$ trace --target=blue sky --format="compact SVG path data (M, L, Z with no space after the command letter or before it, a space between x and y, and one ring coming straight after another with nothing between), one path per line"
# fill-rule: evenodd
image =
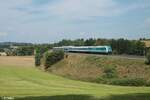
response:
M15 42L22 42L43 43L56 42L62 39L93 38L120 38L137 39L141 37L150 38L150 0L0 0L0 42L8 41Z

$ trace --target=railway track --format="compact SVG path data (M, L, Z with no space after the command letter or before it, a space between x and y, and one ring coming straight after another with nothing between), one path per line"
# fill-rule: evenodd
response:
M82 55L80 54L85 55L91 55L95 56L106 57L117 58L121 58L122 60L122 58L134 60L145 60L145 56L141 56L127 55L110 55L98 54L94 54L80 53L67 53L72 55L77 54L78 54Z

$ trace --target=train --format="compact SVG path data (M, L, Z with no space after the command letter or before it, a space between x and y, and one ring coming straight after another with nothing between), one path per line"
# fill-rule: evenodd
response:
M61 47L54 47L53 50L56 51L61 50L65 52L82 53L92 53L107 54L111 54L112 53L112 49L111 46L63 46Z

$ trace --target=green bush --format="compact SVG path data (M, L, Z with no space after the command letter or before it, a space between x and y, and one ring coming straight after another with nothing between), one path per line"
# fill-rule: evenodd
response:
M108 67L104 67L104 73L106 73L102 76L105 78L116 78L117 76L117 72L114 66L106 66Z
M13 54L13 55L22 56L29 56L34 55L34 47L30 46L22 46L24 47L20 47L15 50L12 50Z
M146 55L146 59L145 64L150 65L150 50L149 50Z
M93 80L93 82L104 84L109 84L110 83L110 79L105 78L101 77L96 78L98 79Z
M52 52L46 52L44 55L44 63L45 69L49 68L50 66L56 63L64 58L64 52L62 51L54 51Z
M40 66L41 64L41 59L43 58L44 52L48 51L48 48L46 48L42 46L40 47L36 47L36 48L35 52L36 50L35 55L35 64L36 66Z
M150 86L150 81L147 81L146 86Z
M100 77L95 80L93 82L105 84L117 85L124 86L150 86L150 82L148 82L142 78L122 78L124 79L113 78L109 79L107 78Z
M147 84L146 80L145 80L141 78L126 78L122 79L115 79L111 80L111 83L109 83L115 85L128 86L145 86Z
M41 54L40 53L36 53L35 56L35 66L40 66L41 64Z

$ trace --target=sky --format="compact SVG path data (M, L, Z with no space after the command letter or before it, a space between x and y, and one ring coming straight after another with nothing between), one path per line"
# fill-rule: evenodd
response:
M150 0L0 0L0 42L21 42L44 43L50 43L59 41L63 39L72 39L85 38L83 39L92 38L122 38L131 39L146 38L150 38Z

